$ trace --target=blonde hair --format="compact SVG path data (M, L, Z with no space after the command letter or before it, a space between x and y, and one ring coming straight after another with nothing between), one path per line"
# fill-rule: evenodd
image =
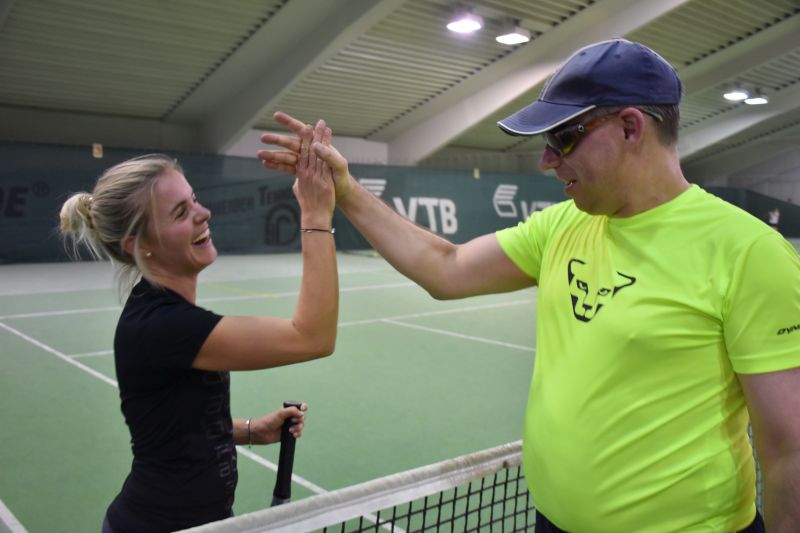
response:
M128 292L140 275L147 274L146 262L141 257L139 242L147 229L152 210L153 192L158 178L170 169L182 172L177 160L162 154L148 154L125 161L106 170L98 180L92 192L81 192L74 194L64 202L60 211L60 232L73 260L78 258L81 247L85 247L95 260L109 258L116 267L120 293ZM128 253L123 243L133 238L133 254Z

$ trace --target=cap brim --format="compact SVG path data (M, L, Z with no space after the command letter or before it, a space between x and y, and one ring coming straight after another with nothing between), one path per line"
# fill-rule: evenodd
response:
M575 105L555 104L539 100L504 119L496 123L506 133L517 136L529 136L541 134L566 122L596 107L595 105L586 106L582 105Z

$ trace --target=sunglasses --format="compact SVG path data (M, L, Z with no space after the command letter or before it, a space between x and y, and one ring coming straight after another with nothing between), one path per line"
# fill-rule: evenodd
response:
M569 154L577 145L580 139L618 113L610 113L596 118L584 124L580 123L569 125L553 131L548 131L543 134L547 146L560 157L562 158Z

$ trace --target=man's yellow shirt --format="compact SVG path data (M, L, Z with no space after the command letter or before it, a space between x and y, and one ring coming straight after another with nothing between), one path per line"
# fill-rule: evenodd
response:
M736 373L765 373L800 366L800 262L796 250L765 223L693 185L673 200L630 218L613 218L584 214L569 200L532 215L527 221L496 233L502 249L519 268L538 281L536 360L526 413L523 460L526 476L537 508L559 527L573 533L594 532L736 531L747 526L755 516L755 466L747 434L748 414Z

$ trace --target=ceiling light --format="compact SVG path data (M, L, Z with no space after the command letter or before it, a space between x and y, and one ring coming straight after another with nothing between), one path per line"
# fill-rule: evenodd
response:
M744 103L750 105L761 105L766 104L770 101L767 96L759 91L757 91L754 95L744 100Z
M513 45L525 43L530 41L530 31L527 30L515 24L505 30L503 34L497 36L495 41L508 45Z
M482 28L483 24L483 19L479 16L475 15L468 10L461 9L456 12L456 14L447 25L447 29L454 32L461 33L472 33Z
M733 88L724 93L723 96L726 99L730 101L741 101L746 99L750 97L749 93L745 90L737 87L738 88Z

